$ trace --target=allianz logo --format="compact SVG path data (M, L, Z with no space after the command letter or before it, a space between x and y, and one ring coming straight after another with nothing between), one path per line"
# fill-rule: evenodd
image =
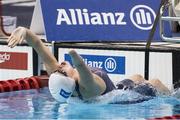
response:
M6 61L9 61L11 56L9 55L11 54L4 53L2 54L0 54L0 63L2 63Z
M57 13L57 18L56 25L60 25L64 24L71 25L127 25L127 21L125 21L125 17L129 16L131 21L134 26L140 29L144 30L148 30L152 28L153 22L156 16L156 15L153 9L148 6L144 5L135 5L130 11L130 13L126 11L126 13L124 12L91 12L87 9L86 8L82 9L57 9L58 15ZM127 13L128 15L125 14Z
M114 72L116 70L117 64L115 59L111 57L107 58L103 61L95 61L89 60L85 58L83 60L85 64L91 67L95 67L99 68L104 69L108 72Z
M153 9L148 6L144 5L137 5L133 7L130 12L130 18L134 26L142 30L150 30L152 28L154 20L155 20L156 14Z
M124 21L125 13L119 12L114 13L108 12L109 13L101 12L102 13L97 12L93 12L89 13L88 9L68 9L67 11L64 9L57 9L58 13L57 20L57 25L61 25L62 23L66 23L68 25L110 25L108 24L115 25L124 25L128 24Z

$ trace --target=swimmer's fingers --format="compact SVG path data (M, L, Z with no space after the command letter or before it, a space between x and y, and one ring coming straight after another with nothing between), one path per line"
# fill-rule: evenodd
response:
M14 47L18 44L19 40L16 39L12 44L11 47L12 49Z
M26 36L26 30L22 27L18 27L18 28L14 30L8 40L7 40L9 48L10 47L14 47L18 44L21 44L25 38Z
M16 40L16 42L14 42L14 45L21 44L25 38L25 36L23 32L19 33L21 34L16 33L19 35L14 36Z
M8 44L9 45L7 46L12 48L13 44L16 42L16 38L12 37L14 38L11 38Z
M14 38L16 39L15 42L12 43L12 47L14 47L18 44L21 44L24 39L24 36L22 35Z
M21 37L18 42L18 44L21 44L23 42L24 38L24 36L21 36Z
M15 37L12 37L8 44L8 46L12 48L16 46L17 44L21 44L24 39L23 37L19 38Z
M18 29L18 28L14 30L11 34L11 35L7 40L8 46L11 47L14 42L18 40L17 38L17 34L16 36Z
M7 43L9 43L13 37L13 35L12 35L7 39Z

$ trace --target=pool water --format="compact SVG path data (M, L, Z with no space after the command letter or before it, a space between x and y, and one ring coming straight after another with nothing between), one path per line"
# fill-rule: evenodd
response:
M159 117L167 116L171 116L176 114L180 114L180 99L171 96L157 97L143 102L130 104L107 104L109 98L113 98L111 93L109 96L102 97L97 99L92 102L82 102L76 98L72 98L66 103L61 104L55 101L51 96L47 88L45 88L38 90L30 90L20 91L5 93L0 93L0 119L116 119L114 120L123 119L145 119ZM125 97L121 93L121 99L118 99L118 101L122 101ZM130 100L130 97L127 99ZM113 103L112 101L109 103Z

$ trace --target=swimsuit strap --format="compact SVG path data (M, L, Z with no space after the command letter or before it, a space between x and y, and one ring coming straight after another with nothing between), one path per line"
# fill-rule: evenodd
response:
M78 81L74 82L76 83L75 89L77 93L79 98L82 100L83 100L83 98L79 90L79 86Z

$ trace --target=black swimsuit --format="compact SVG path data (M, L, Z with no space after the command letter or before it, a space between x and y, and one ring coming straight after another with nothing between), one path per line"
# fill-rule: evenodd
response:
M151 84L143 82L139 84L136 85L132 80L128 79L125 79L121 81L116 85L117 87L117 89L121 89L125 90L127 89L132 90L142 95L147 96L152 96L152 97L156 96L157 92L157 91Z
M116 89L113 83L109 77L106 72L99 68L91 68L91 71L95 74L102 78L104 81L106 85L106 89L102 94L102 95L107 93L115 89Z
M110 79L106 72L99 68L92 68L91 66L90 70L91 68L91 72L97 75L103 79L106 85L106 89L102 94L102 95L107 93L115 89L116 89L113 83ZM78 96L80 99L84 99L83 98L79 90L79 86L78 82L76 82L76 86L75 89L78 94Z

